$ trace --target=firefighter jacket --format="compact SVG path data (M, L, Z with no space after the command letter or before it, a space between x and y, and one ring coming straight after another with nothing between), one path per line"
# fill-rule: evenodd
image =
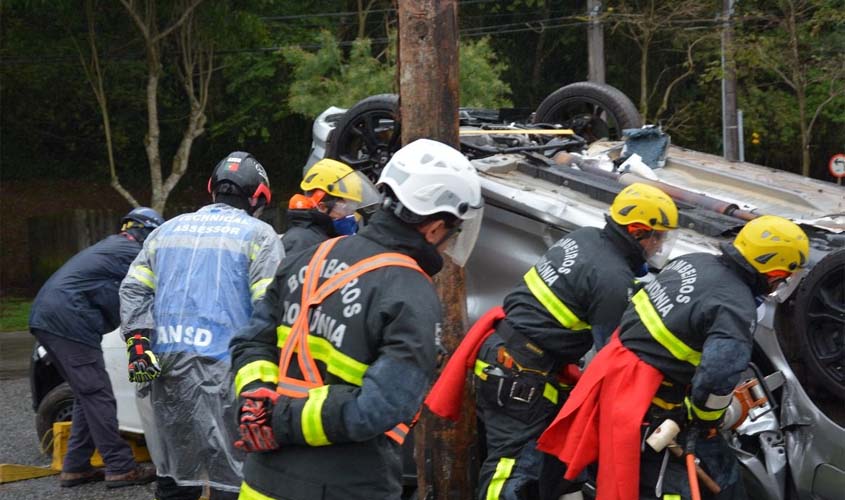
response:
M661 371L669 382L680 388L681 398L690 384L692 409L700 420L716 420L722 415L742 372L747 368L752 348L752 337L756 324L756 307L754 296L759 274L729 245L724 245L722 256L701 253L685 255L670 262L655 279L635 295L621 322L621 340L623 345L649 364ZM677 401L656 401L662 407L678 405Z
M318 244L336 235L331 217L317 210L310 210L288 209L287 214L287 229L282 238L285 254L289 255Z
M280 397L273 412L273 429L280 448L272 452L247 454L241 498L330 499L366 499L399 498L401 494L401 461L397 439L417 412L435 369L442 308L429 277L441 269L442 261L434 247L425 241L420 233L388 212L378 211L358 234L339 239L326 257L317 277L319 285L335 274L364 259L390 251L412 257L423 271L400 267L381 267L363 274L309 310L310 335L305 338L325 385L310 390L305 398ZM280 350L301 311L303 280L316 247L293 255L286 260L249 323L231 342L236 392L264 387L275 387L278 381ZM292 363L287 375L301 377L297 363Z
M504 307L507 315L505 321L512 329L540 347L554 362L554 367L542 366L543 371L555 371L566 364L577 362L594 343L598 349L605 344L616 327L635 288L635 274L643 268L644 260L642 248L623 228L608 219L605 229L583 228L572 232L555 243L525 275L523 281L504 300ZM506 343L507 348L516 350L510 343Z
M141 244L129 234L122 233L117 235L112 235L75 255L48 279L39 291L32 305L29 321L30 328L44 331L101 350L101 336L120 326L120 314L118 289L131 264L141 249Z

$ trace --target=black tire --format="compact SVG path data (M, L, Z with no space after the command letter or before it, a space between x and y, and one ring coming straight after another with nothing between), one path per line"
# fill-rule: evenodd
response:
M828 255L812 268L795 293L792 329L799 342L802 360L818 381L816 385L824 387L835 396L845 400L845 285L845 250L839 250Z
M633 102L619 90L609 85L592 82L577 82L560 88L546 97L538 107L535 113L534 124L553 124L572 129L589 143L604 138L615 140L621 139L623 129L642 127L642 118Z
M61 383L45 395L38 407L35 420L37 433L40 445L41 452L48 456L52 454L53 438L53 434L52 427L54 422L70 421L71 419L74 401L74 396L70 386L66 383Z
M374 182L395 151L401 146L401 128L397 119L398 113L398 96L394 94L378 94L359 101L344 114L333 131L325 153L327 157L341 161L349 165L354 169L364 171Z

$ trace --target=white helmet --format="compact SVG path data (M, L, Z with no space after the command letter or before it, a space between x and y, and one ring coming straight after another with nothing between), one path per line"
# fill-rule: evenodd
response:
M457 150L445 144L429 139L419 139L398 150L383 169L376 185L388 185L396 199L386 200L385 207L407 223L420 223L429 216L439 213L449 213L462 220L461 233L445 251L458 265L463 265L472 250L480 228L483 205L480 182L477 172L466 157Z

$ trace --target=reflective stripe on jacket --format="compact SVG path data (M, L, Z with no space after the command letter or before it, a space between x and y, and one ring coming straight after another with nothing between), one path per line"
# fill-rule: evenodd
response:
M634 296L622 319L620 337L623 344L641 358L661 371L669 381L682 387L691 385L692 403L704 418L717 419L726 403L716 408L707 407L707 402L731 393L750 360L753 332L756 326L756 307L747 276L736 264L726 257L700 253L685 255L670 262L655 279ZM669 401L673 406L681 401Z
M553 371L566 364L577 362L594 344L599 348L603 346L618 323L635 288L635 271L643 266L642 248L610 220L604 229L582 228L567 235L555 243L525 275L523 281L503 300L507 316L505 320L513 330L540 346L558 364Z
M272 227L240 210L224 204L211 204L193 213L180 215L150 233L121 286L121 312L123 320L122 330L124 334L139 329L155 329L151 339L154 353L182 352L217 359L228 358L228 343L236 331L248 322L254 303L263 296L284 254L281 244Z
M356 386L363 386L363 377L369 366L345 355L323 339L312 334L309 322L310 311L321 306L325 299L358 280L364 274L388 267L402 267L415 270L427 277L413 259L405 255L387 252L368 257L334 274L317 286L319 274L326 264L325 258L340 238L336 238L322 243L314 253L305 272L302 297L300 302L301 312L291 328L281 324L277 329L281 353L277 393L296 398L307 398L301 419L303 437L309 446L321 446L331 444L323 429L321 413L323 404L328 394L328 386L324 385L322 376L316 365L316 359L326 366L325 370ZM399 444L403 444L409 428L401 422L384 433ZM289 372L294 356L294 352L304 377L290 376Z
M309 499L314 498L398 498L401 494L401 459L396 441L384 433L405 433L403 428L394 429L399 423L410 421L418 410L436 364L436 338L441 318L440 304L431 281L417 270L393 266L374 269L351 280L308 311L309 335L304 337L323 385L307 388L307 398L281 398L274 413L273 426L280 450L249 455L244 467L245 481L251 488L273 498ZM271 367L278 367L282 349L302 311L303 289L317 279L316 289L341 271L365 259L390 251L410 256L425 269L422 262L437 255L420 233L385 212L377 212L357 235L340 239L328 254L318 273L310 273L307 266L318 247L291 255L281 267L264 300L259 303L248 327L233 339L231 347L238 391L249 390L262 386L275 388L280 378L271 376ZM294 356L287 373L293 379L306 380L304 373L314 369Z

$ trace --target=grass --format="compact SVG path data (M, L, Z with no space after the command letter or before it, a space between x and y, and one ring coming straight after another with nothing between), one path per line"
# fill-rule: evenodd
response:
M28 331L28 321L32 300L18 297L2 297L0 300L0 332L21 331Z

